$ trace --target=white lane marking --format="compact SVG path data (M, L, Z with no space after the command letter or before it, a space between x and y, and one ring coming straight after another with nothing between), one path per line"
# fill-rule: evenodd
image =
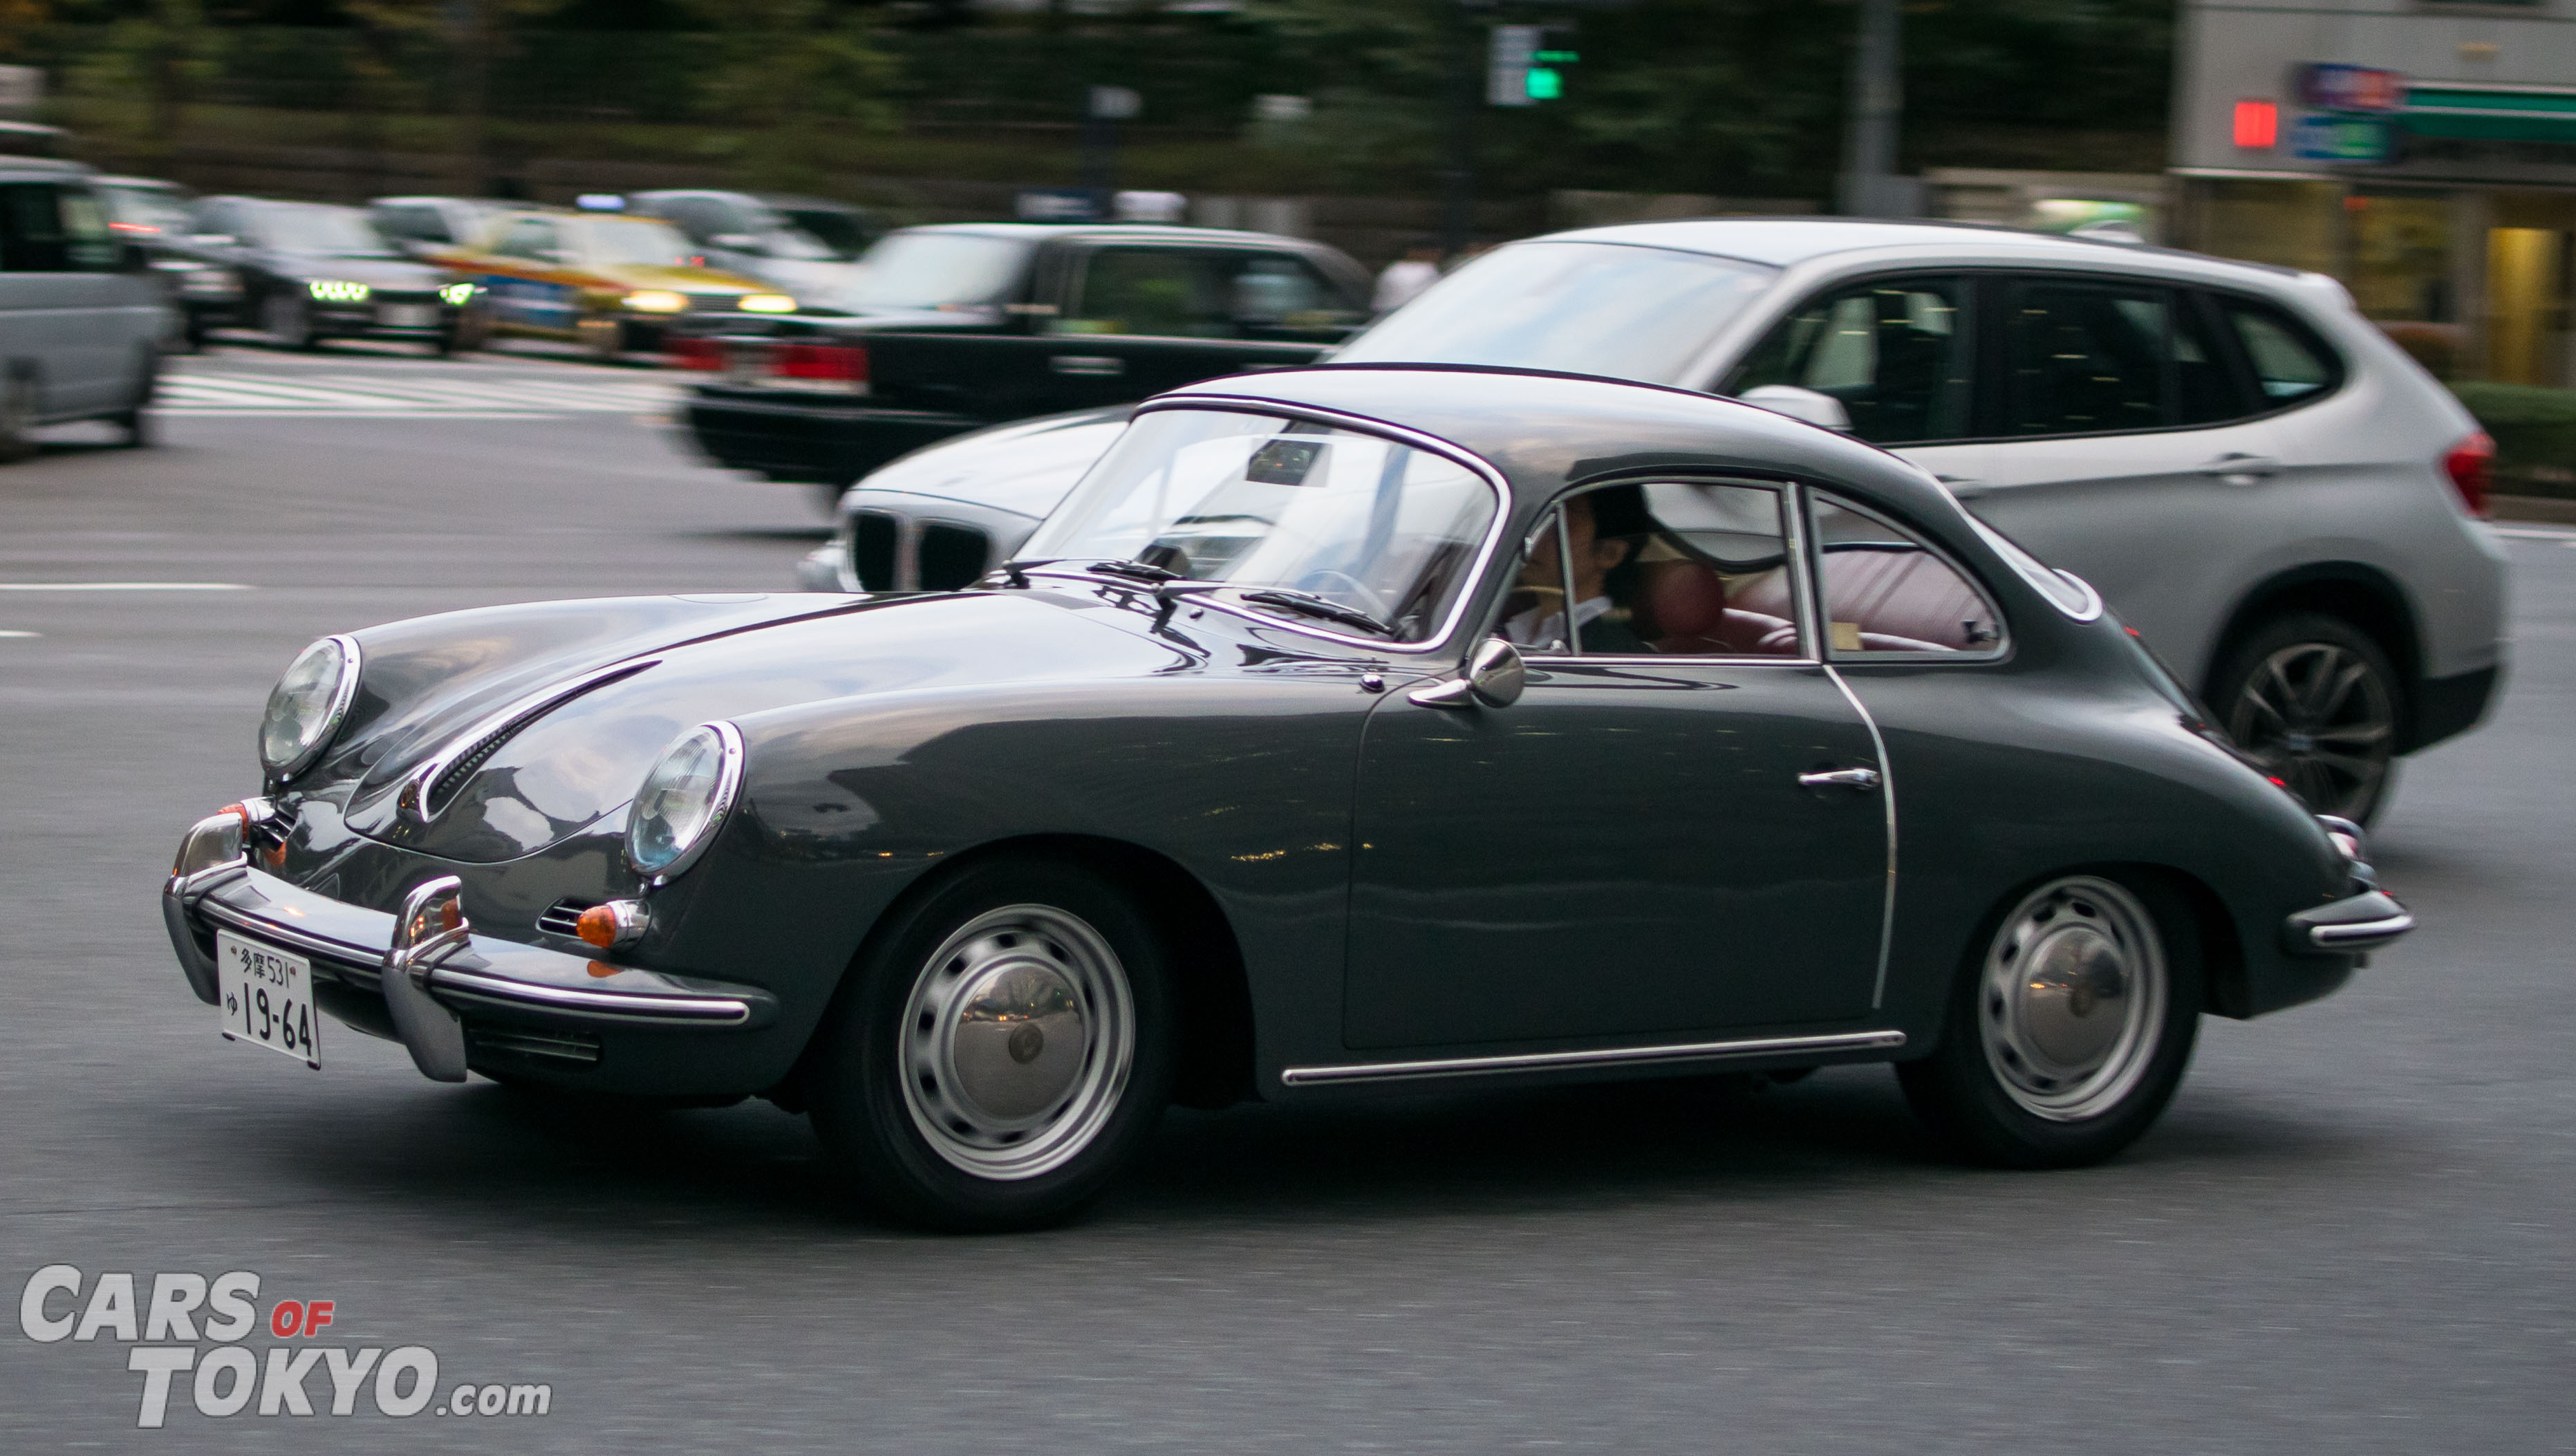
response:
M109 591L238 591L254 589L246 584L207 582L51 582L17 583L0 582L0 591L47 592Z
M666 410L675 402L679 385L667 380L605 381L515 377L490 381L387 372L341 373L290 378L275 375L177 374L164 379L154 409L166 415L277 415L366 418L548 418L587 413L631 413Z
M5 629L0 629L0 638L36 638L42 635L34 631Z

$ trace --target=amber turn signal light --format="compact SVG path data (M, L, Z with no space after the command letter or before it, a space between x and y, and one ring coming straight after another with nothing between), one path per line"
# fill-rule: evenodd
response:
M584 942L602 950L614 949L632 943L642 935L647 923L645 907L637 901L621 900L595 905L583 911L576 920L575 934Z

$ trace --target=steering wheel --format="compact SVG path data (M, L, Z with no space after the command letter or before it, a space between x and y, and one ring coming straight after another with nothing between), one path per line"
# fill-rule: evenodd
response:
M1350 603L1382 621L1388 619L1388 608L1380 595L1347 573L1335 569L1320 568L1309 572L1295 583L1296 589L1323 596L1339 596L1356 600Z

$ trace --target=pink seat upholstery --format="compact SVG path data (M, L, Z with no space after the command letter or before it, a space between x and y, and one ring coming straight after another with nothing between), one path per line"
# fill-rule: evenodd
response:
M1644 605L1658 635L1652 643L1659 653L1795 655L1795 631L1786 617L1730 608L1723 578L1711 568L1693 559L1650 562L1644 568Z

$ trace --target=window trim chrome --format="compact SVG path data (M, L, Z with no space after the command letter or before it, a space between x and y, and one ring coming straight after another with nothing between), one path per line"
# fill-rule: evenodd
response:
M1190 602L1268 627L1280 627L1375 654L1429 656L1453 649L1464 617L1484 580L1512 516L1513 493L1499 470L1455 442L1344 411L1253 397L1194 393L1186 396L1148 401L1137 409L1131 423L1153 413L1187 410L1312 419L1403 443L1453 462L1484 482L1494 494L1495 511L1477 553L1463 574L1461 587L1439 629L1419 643L1403 643L1336 632L1303 619L1266 613L1228 602L1216 592L1193 595ZM1025 575L1091 580L1086 573L1049 566L1025 567Z
M1907 525L1880 508L1850 498L1849 493L1801 481L1802 521L1810 520L1819 493L1832 497L1838 506L1868 517L1917 540L1922 548L1961 577L1994 613L1998 641L1982 651L1858 651L1844 653L1832 646L1823 591L1821 564L1823 543L1815 543L1811 573L1816 623L1823 629L1814 645L1821 661L1847 666L1886 663L1890 664L1967 666L1990 665L2010 658L2017 640L1998 595L1982 576L1920 530Z
M1773 492L1782 514L1793 607L1798 610L1799 653L1795 656L1760 654L1612 654L1581 652L1578 641L1570 644L1574 650L1559 653L1525 648L1522 655L1530 665L1573 662L1616 666L1639 665L1821 666L1820 642L1814 630L1815 598L1804 552L1804 512L1796 494L1801 482L1727 476L1698 481L1669 471L1647 476L1596 481L1569 489L1546 506L1540 525L1529 534L1532 543L1551 515L1561 525L1563 503L1577 495L1622 484L1724 485ZM1561 560L1568 554L1560 544ZM1571 597L1571 584L1563 589Z

